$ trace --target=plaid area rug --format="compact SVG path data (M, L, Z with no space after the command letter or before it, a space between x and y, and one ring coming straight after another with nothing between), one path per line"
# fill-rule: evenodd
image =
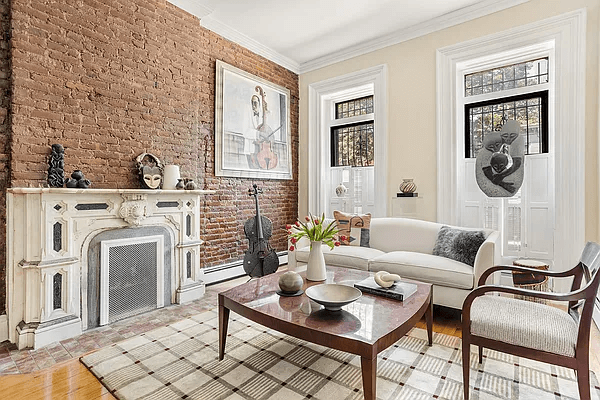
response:
M144 399L168 400L172 399L231 400L249 399L253 400L278 399L358 400L363 398L360 361L358 356L316 345L265 328L231 312L225 359L218 362L218 320L216 311L209 311L129 339L81 358L82 363L118 398L123 400ZM377 398L383 400L462 399L462 376L460 338L434 333L434 346L428 347L425 330L415 328L406 336L378 356ZM496 399L529 400L579 400L575 374L572 370L527 360L485 349L483 365L478 364L474 348L471 359L471 399L476 400ZM592 399L600 400L600 388L596 377L592 374Z

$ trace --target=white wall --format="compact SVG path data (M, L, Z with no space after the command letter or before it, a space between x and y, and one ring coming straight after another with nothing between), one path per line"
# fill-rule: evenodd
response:
M586 111L586 179L585 183L586 209L586 229L585 236L587 240L598 240L599 213L598 208L598 181L599 79L598 62L599 58L600 0L532 0L524 4L462 24L307 73L300 75L299 215L304 215L308 208L307 179L308 147L308 85L319 81L381 64L387 64L388 68L388 169L388 198L394 196L403 178L414 178L422 199L421 217L430 220L436 220L437 177L435 116L436 94L436 49L508 29L581 8L587 8Z

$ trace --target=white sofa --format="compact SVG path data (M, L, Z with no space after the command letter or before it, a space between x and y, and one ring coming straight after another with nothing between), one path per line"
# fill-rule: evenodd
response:
M487 237L477 252L473 267L458 261L432 254L442 224L420 220L401 218L372 218L370 228L370 247L348 246L340 246L330 250L328 246L324 245L323 251L327 265L346 267L372 271L385 271L397 274L403 277L433 284L434 304L461 309L465 298L475 286L482 273L487 269L497 264L499 260L499 232L490 230L474 229L467 230L482 230ZM296 243L295 250L288 253L288 267L293 270L300 263L307 263L309 254L309 242L304 238ZM467 228L451 227L459 229Z

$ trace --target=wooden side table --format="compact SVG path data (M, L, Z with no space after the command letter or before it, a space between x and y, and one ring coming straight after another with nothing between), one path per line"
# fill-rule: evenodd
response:
M516 287L533 290L542 291L549 291L548 277L540 274L521 272L517 271L512 272L513 285ZM549 264L541 261L530 259L518 259L513 261L513 265L542 270L549 270ZM528 296L516 295L515 298L531 301L542 303L546 303L545 299L541 299Z

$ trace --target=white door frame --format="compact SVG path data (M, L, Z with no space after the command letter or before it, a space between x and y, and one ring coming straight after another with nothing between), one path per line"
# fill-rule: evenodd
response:
M586 9L581 9L554 17L443 48L437 50L437 146L438 152L437 221L454 225L457 221L458 206L457 179L457 166L459 154L456 125L457 115L457 90L463 84L457 73L457 64L518 48L532 46L550 41L554 41L556 66L555 89L556 110L554 123L556 131L555 156L556 188L560 188L555 195L555 266L561 270L570 268L578 260L584 245L585 223L585 162L584 158L585 132L585 117Z
M327 171L329 158L328 150L329 131L324 127L331 120L327 113L327 100L329 96L342 91L367 85L373 85L374 95L374 103L375 161L375 192L379 195L375 196L375 210L372 215L381 217L386 216L388 204L387 163L387 65L380 65L370 68L314 83L308 86L309 96L308 110L309 114L308 133L309 152L308 157L308 211L318 216L326 208L327 194L326 189L327 185L321 183L329 179Z

